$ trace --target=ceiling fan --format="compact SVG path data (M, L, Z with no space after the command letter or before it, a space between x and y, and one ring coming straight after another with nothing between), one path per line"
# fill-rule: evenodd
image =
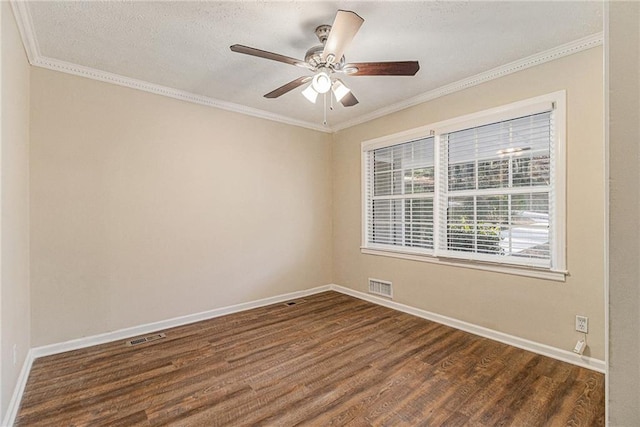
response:
M320 25L314 30L321 44L309 49L302 60L238 44L229 47L232 51L285 63L307 69L313 72L313 76L302 76L264 95L267 98L276 98L306 83L311 82L302 93L310 102L315 103L319 94L325 94L331 90L336 99L346 107L354 106L359 102L344 83L333 74L342 74L350 76L414 76L419 69L418 61L374 62L347 63L343 54L365 20L352 11L338 10L333 25Z

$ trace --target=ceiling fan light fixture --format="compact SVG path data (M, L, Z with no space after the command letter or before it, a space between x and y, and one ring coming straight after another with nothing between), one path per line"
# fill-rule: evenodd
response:
M323 94L329 91L332 85L331 79L328 73L324 71L320 71L313 78L311 85L317 93Z
M316 101L318 96L318 92L314 89L313 84L310 84L307 88L302 91L302 93L305 97L306 99L315 104Z
M351 107L359 103L353 92L338 79L334 78L334 73L339 73L356 76L414 76L420 68L418 61L400 61L347 63L343 54L364 22L363 18L353 11L343 10L338 10L332 25L321 25L316 28L315 32L320 44L312 47L307 51L303 60L247 46L236 44L230 46L231 51L305 68L311 71L314 75L301 76L264 95L265 98L272 99L277 98L311 81L311 83L301 92L309 101L315 104L320 94L326 94L323 98L325 107L325 125L326 115L327 94L331 89L334 96L329 96L330 105L329 109L333 110L333 97L345 107Z
M344 96L348 94L351 90L343 84L340 80L336 80L333 84L332 86L332 90L337 102L340 102Z

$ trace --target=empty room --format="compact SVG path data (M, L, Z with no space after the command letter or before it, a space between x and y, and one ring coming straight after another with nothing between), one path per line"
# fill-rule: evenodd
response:
M3 426L296 426L640 426L640 314L640 3L584 1L392 1L166 1L15 1L0 2L1 63L0 154L0 420Z

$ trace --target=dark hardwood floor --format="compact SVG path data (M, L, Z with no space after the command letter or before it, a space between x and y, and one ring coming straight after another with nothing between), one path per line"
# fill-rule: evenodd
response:
M581 426L604 425L604 375L333 292L326 292L308 297L292 306L278 304L165 330L167 338L133 347L117 342L37 359L33 365L17 419L17 426L123 426L312 425L367 426L371 425L440 426Z

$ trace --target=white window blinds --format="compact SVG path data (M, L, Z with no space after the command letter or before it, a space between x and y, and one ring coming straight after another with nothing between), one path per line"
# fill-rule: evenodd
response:
M433 249L434 159L434 138L431 137L373 150L367 152L366 163L367 213L366 224L367 242L373 246L399 246L411 248Z
M440 135L441 143L440 209L439 253L448 256L468 259L507 262L529 265L550 267L551 253L552 202L551 194L553 186L551 169L553 148L553 129L551 111Z

